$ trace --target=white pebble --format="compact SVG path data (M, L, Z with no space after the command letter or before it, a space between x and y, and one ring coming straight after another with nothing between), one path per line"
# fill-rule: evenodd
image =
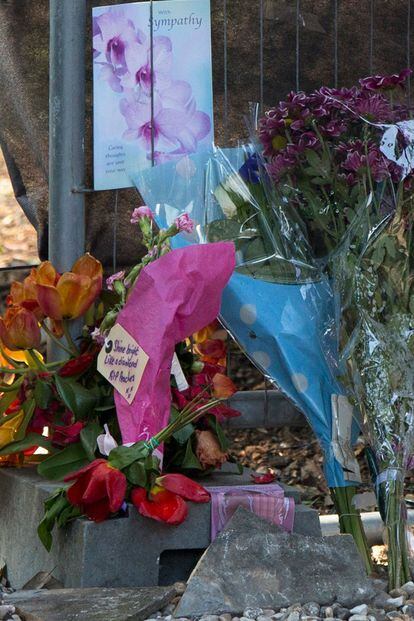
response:
M219 621L219 617L216 615L205 615L200 618L200 621Z
M219 616L219 621L232 621L232 617L231 614L227 613L225 613Z
M410 581L402 585L401 589L405 591L408 595L410 595L414 594L414 582L412 581Z
M327 619L331 619L335 616L334 615L332 607L326 607L325 610L325 618Z
M15 613L15 607L11 605L0 605L0 619L4 619L5 617Z
M258 607L259 608L246 608L243 613L243 616L249 619L256 619L260 616L263 615L263 609Z
M389 598L386 602L387 606L393 606L394 608L398 608L403 606L405 602L405 600L404 596L399 596L401 597L393 598Z
M347 620L350 621L368 621L368 619L367 615L361 614L354 614Z
M350 610L351 614L367 615L368 611L368 607L366 604L362 604L354 607Z

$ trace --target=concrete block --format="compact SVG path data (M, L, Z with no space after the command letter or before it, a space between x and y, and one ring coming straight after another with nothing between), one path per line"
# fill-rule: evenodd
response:
M307 424L304 415L278 390L259 390L255 391L243 391L235 393L228 402L230 406L240 411L242 416L228 419L225 424L229 428L253 428L257 427L270 428L278 428L286 426L291 427L302 427Z
M39 571L50 571L66 588L153 586L186 579L202 553L210 545L210 504L189 504L189 517L183 525L176 527L167 526L140 516L134 507L130 507L126 517L112 519L100 524L96 524L85 519L78 519L64 529L56 529L51 554L47 553L38 539L36 530L43 513L43 502L50 493L60 485L42 480L33 468L27 467L19 469L0 468L0 565L7 564L9 579L14 588L20 588ZM320 527L314 511L299 504L294 530L299 533L320 535ZM223 471L216 474L207 482L212 485L235 485L250 482L249 471L240 476ZM295 495L298 503L298 491L285 487L286 495Z

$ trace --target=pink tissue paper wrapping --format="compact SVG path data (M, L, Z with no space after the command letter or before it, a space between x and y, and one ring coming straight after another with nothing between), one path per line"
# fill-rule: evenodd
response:
M285 497L283 488L277 484L262 485L220 486L212 487L206 486L211 495L211 540L212 542L221 531L239 506L243 507L269 522L278 526L291 533L293 529L295 510L295 503L293 498Z
M172 251L146 266L140 274L136 284L118 318L118 322L137 342L149 357L141 382L131 405L115 390L116 410L124 444L148 440L169 423L171 398L170 383L171 364L176 344L213 321L219 313L222 293L235 267L235 250L232 242L218 242L209 244L189 246Z

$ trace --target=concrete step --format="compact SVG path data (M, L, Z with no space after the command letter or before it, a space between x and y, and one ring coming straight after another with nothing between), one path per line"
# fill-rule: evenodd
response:
M0 566L7 564L8 578L14 588L20 588L39 571L50 571L66 588L105 587L129 587L165 585L187 578L202 553L210 545L210 505L189 503L189 515L187 521L179 527L173 527L149 520L139 515L131 506L126 517L112 519L98 525L86 519L78 519L64 529L56 529L51 554L47 553L38 539L36 529L43 515L43 503L46 497L60 485L48 482L38 476L33 467L0 469ZM296 511L294 532L317 536L321 534L318 512L298 504ZM218 472L208 479L208 485L239 485L251 482L249 470L245 470L241 476L228 471ZM295 497L296 502L300 503L300 496L296 490L285 486L285 494Z

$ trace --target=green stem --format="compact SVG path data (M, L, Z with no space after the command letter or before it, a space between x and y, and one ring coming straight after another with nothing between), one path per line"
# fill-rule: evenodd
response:
M72 353L75 357L78 357L80 353L78 348L75 343L70 333L69 326L67 320L64 319L62 322L63 331L68 345Z
M385 523L387 535L388 549L388 570L389 590L399 588L404 584L411 579L408 561L408 554L406 532L406 514L404 510L403 489L403 480L393 480L381 483L385 498Z
M20 377L20 378L11 384L0 384L0 393L14 392L23 383L23 377Z
M36 368L37 369L41 371L46 371L47 369L45 365L43 363L38 357L33 349L28 349L27 352L30 357L34 363L34 364Z
M65 346L62 343L53 333L49 328L45 322L42 323L42 328L53 342L63 350L71 356L73 355L73 352Z
M353 486L341 487L331 488L331 493L339 519L340 532L352 535L356 545L364 563L367 574L371 574L373 570L372 561L370 551L360 515L353 505L352 501L357 489Z
M17 365L15 360L14 360L7 354L1 344L0 346L0 351L3 358L12 365L13 369L14 368L18 367L18 363Z

